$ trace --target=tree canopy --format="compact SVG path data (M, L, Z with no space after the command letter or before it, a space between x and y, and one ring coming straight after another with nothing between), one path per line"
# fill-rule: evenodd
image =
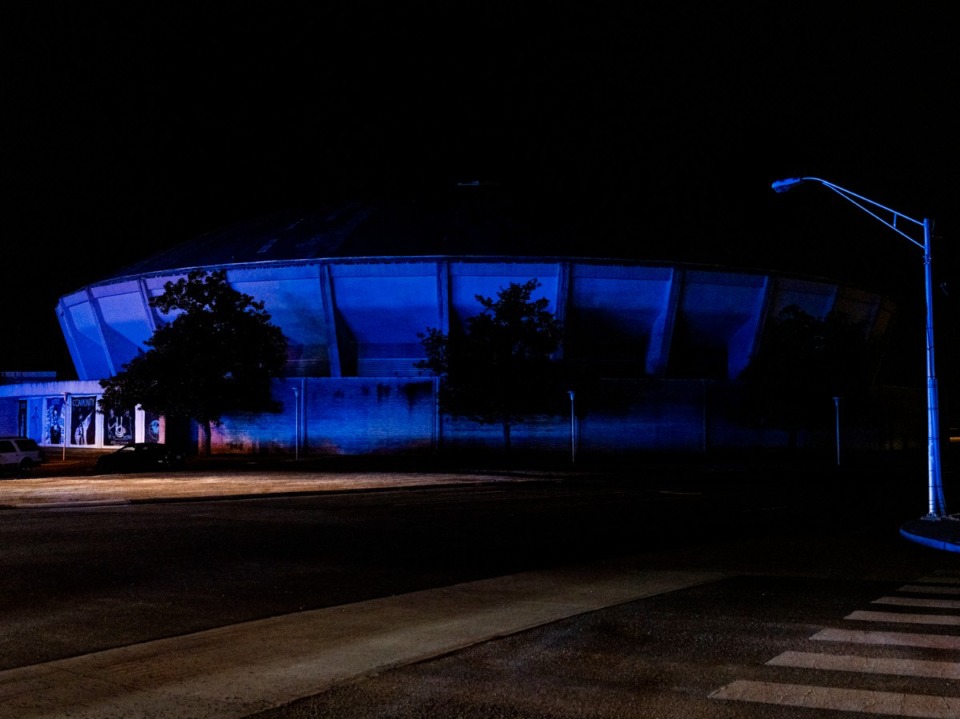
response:
M427 357L414 365L431 371L441 379L439 397L441 411L485 424L498 423L502 425L506 449L510 449L510 429L532 415L563 411L566 393L562 392L558 380L558 364L553 358L562 341L562 325L548 309L549 300L545 298L533 299L533 292L542 285L538 280L532 279L522 284L513 283L499 291L496 300L480 295L474 295L482 309L478 314L467 319L462 327L447 334L436 328L430 328L420 335Z
M832 312L818 319L794 304L783 309L774 323L768 328L762 347L739 378L746 383L747 410L758 421L787 430L794 444L798 429L815 427L832 417L833 397L849 398L864 396L872 383L871 366L872 349L862 324L852 322L841 313Z
M280 328L272 324L262 302L236 290L227 283L225 271L208 272L196 269L176 282L166 282L163 293L150 299L150 304L173 319L158 328L145 343L150 349L136 356L113 377L99 381L104 391L99 409L124 410L140 404L145 410L172 418L191 418L204 427L206 448L209 452L210 426L219 424L223 414L235 411L276 411L277 405L271 396L270 380L279 374L286 361L286 339Z

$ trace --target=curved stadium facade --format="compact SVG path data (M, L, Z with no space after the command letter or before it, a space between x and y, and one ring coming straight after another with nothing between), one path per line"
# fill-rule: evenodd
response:
M419 336L428 326L448 330L480 311L475 295L494 297L505 285L535 279L565 328L564 358L604 388L585 411L572 403L570 417L536 417L513 429L514 447L550 451L611 452L655 450L692 451L729 447L782 446L787 438L778 430L744 426L732 417L737 378L764 340L764 326L790 304L819 318L836 309L882 338L893 316L893 307L880 295L824 280L733 269L543 251L563 246L562 240L509 218L496 199L442 204L386 206L355 203L279 214L202 236L62 297L56 310L79 380L70 388L22 385L18 396L20 428L46 445L54 443L49 427L59 420L70 443L79 436L74 426L86 422L82 443L97 446L152 439L163 422L131 407L125 435L116 431L116 419L84 411L96 400L100 379L111 376L138 353L163 319L148 303L168 283L193 269L224 270L231 285L261 301L289 340L287 367L274 390L284 409L276 414L226 417L212 439L214 452L299 452L306 455L417 452L501 445L501 429L439 414L434 379L413 364L424 356ZM866 439L877 446L903 442L899 428Z

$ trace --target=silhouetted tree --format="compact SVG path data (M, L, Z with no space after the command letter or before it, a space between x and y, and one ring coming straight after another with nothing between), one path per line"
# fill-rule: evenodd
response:
M286 339L280 328L272 324L263 304L229 286L224 271L208 272L197 270L189 273L187 278L165 284L163 293L151 299L150 304L165 315L173 315L172 321L159 327L145 343L151 349L136 356L113 377L99 381L104 390L99 411L127 409L140 404L145 410L172 418L192 418L204 430L204 450L209 454L212 426L219 425L223 414L234 411L275 411L278 405L270 396L270 382L282 369L286 361Z
M831 312L820 320L793 304L783 309L776 321L768 328L759 352L754 356L740 378L744 382L747 413L756 420L788 431L790 447L795 447L799 429L815 427L832 415L833 397L852 398L865 395L872 384L871 347L862 323L853 323L841 313Z
M466 320L461 331L452 330L449 335L435 328L428 328L420 337L428 358L414 364L419 368L431 370L440 380L439 400L441 411L485 424L498 423L502 425L505 448L510 451L512 426L533 415L564 412L566 395L558 381L558 364L553 358L561 343L561 323L547 309L549 302L546 298L532 299L532 294L541 284L535 278L521 284L513 283L499 291L496 300L480 295L474 296L483 309L480 313Z

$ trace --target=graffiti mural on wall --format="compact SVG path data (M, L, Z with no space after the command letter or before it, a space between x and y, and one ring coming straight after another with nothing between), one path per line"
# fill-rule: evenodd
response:
M145 442L150 443L160 443L160 416L150 412L144 412L145 425L146 429L144 439Z
M112 409L108 413L105 419L105 429L103 441L103 445L115 445L128 444L135 441L135 413L131 410L124 410L121 414Z
M162 416L134 408L102 411L98 409L97 395L69 394L42 397L28 404L29 416L23 420L27 427L29 436L36 438L38 442L46 446L95 447L116 447L137 442L160 443L162 438Z
M95 419L96 407L96 398L92 396L86 397L82 396L78 397L71 397L70 412L71 410L70 423L72 428L71 445L92 445L96 443L96 423Z
M43 443L50 445L61 445L63 442L64 426L64 400L60 397L52 397L46 399L45 404L43 437Z
M43 428L43 422L41 416L40 403L33 402L30 417L29 429L26 436L36 439L39 442L43 442L45 436Z

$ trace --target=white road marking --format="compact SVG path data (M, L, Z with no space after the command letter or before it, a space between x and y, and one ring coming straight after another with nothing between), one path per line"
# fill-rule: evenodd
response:
M941 625L960 626L960 616L942 615L908 614L902 613L871 611L854 611L844 619L851 620L897 623Z
M853 711L872 714L908 717L916 719L956 719L960 714L960 697L947 697L824 687L741 680L737 680L712 693L709 697L715 699L746 701L780 705L843 711Z
M950 587L927 585L905 585L900 587L897 591L906 592L933 594L956 595L960 595L960 587Z
M901 606L947 609L960 609L960 600L915 598L909 597L891 597L887 596L872 601L873 604L883 604Z
M940 635L899 632L891 632L856 630L829 628L818 632L811 637L811 640L841 642L872 645L905 646L939 649L960 650L960 636L952 635Z
M930 677L942 679L960 679L960 663L925 660L870 657L787 651L768 661L767 665L825 670L918 677Z
M942 696L744 680L736 680L712 693L709 698L923 719L958 719L960 715L960 696ZM767 666L893 676L940 679L951 681L960 680L960 662L787 651L768 661ZM816 641L844 642L849 644L899 646L960 651L960 635L941 635L888 631L873 631L826 628L810 637ZM960 601L943 597L960 596L960 577L939 574L917 580L917 584L902 585L898 591L940 596L930 597L910 597L886 596L873 600L872 604L960 611ZM846 616L845 620L928 625L960 626L960 615L907 613L876 611L855 611Z

